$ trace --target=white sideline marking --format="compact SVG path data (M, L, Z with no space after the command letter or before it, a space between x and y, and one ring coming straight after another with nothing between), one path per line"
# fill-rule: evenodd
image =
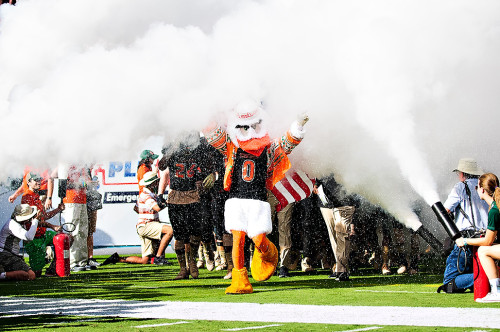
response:
M179 321L181 322L165 323L157 324L143 325L137 326L133 326L133 328L144 328L153 327L166 326L182 324L188 323L190 322L184 321Z
M464 327L480 329L489 328L500 328L500 306L491 308L422 307L372 306L320 305L239 303L225 302L192 302L170 301L155 301L152 307L150 301L103 300L93 299L31 298L27 297L0 297L0 314L12 314L28 315L38 314L84 316L119 317L182 320L238 321L272 323L311 323L349 325L355 324L368 326L377 325L393 325L439 327ZM31 304L43 303L43 307Z
M351 330L339 331L340 332L351 332L366 331L378 329L384 328L382 327L375 326L371 327L363 328Z
M269 327L275 327L282 326L282 324L271 324L273 325L258 326L250 327L241 328L223 329L220 330L224 331L239 331L244 330L257 329L261 329Z

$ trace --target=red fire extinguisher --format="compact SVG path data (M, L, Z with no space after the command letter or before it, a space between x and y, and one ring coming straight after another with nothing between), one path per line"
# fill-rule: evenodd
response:
M479 259L477 252L478 247L474 245L473 250L473 265L474 287L474 300L485 297L490 291L490 285L488 279Z
M70 239L68 234L61 233L53 237L53 242L55 250L56 268L56 274L61 277L70 276L70 256L69 252L70 246Z

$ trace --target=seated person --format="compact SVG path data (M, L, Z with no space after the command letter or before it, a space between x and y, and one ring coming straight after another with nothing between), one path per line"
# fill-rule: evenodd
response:
M26 204L21 204L16 206L10 220L4 225L0 231L0 280L4 279L11 280L34 280L36 276L33 270L26 264L22 255L20 255L20 248L19 244L21 240L26 241L32 241L36 232L38 224L38 212L37 208Z
M488 226L484 237L476 238L467 238L461 237L456 240L456 246L463 247L468 245L473 246L480 246L478 249L478 256L482 266L488 278L490 285L490 291L485 297L476 299L476 302L500 302L500 294L497 289L500 288L500 281L498 273L498 269L494 261L496 259L500 259L500 246L494 242L500 229L500 213L498 206L500 203L500 184L497 176L491 173L485 173L479 179L476 188L479 197L487 203L490 208L488 214Z
M462 158L455 170L460 181L454 187L443 204L449 213L453 211L455 223L459 231L463 234L472 233L477 229L486 229L488 218L488 206L485 202L481 200L475 188L478 184L478 177L484 173L475 160L468 158ZM444 291L448 293L464 292L468 289L473 289L474 279L472 268L473 264L471 250L467 246L464 250L455 244L446 261L446 265L443 280L443 285L438 288L438 292Z

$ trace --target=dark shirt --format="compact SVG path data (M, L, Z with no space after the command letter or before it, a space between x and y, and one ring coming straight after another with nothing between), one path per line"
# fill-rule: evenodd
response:
M233 166L234 168L232 175L232 184L229 193L229 198L255 199L256 200L267 201L266 178L267 180L267 147L259 156L255 156L238 148Z
M495 200L492 204L488 214L488 224L487 229L494 231L500 232L500 212L498 207L497 206Z
M198 189L197 188L195 183L202 180L202 172L201 167L203 163L201 159L202 156L197 148L193 150L185 150L174 153L168 160L166 164L169 169L170 175L170 188L174 190L183 191L189 191Z

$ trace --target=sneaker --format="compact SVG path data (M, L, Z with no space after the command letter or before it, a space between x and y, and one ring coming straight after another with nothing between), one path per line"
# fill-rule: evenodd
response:
M95 270L97 270L97 266L91 265L86 265L85 268L86 271Z
M476 299L476 302L482 303L499 302L500 302L500 293L488 293L485 297Z
M304 257L301 263L301 268L303 272L310 272L314 271L314 269L310 264L310 258L308 257Z
M200 269L204 267L204 265L205 265L203 260L198 260L196 264L196 266Z
M334 272L328 277L332 279L336 279L338 274L336 273L338 272Z
M341 273L337 273L337 277L334 279L337 281L349 281L349 274L346 272L339 272Z
M233 279L232 278L232 269L229 269L228 267L228 271L227 274L222 278L225 280Z
M405 265L401 265L398 269L397 272L398 274L402 274L406 273L407 269Z
M101 265L102 264L98 263L93 257L91 258L89 258L87 264L87 265L91 266L95 266L97 267Z
M102 266L110 264L115 264L119 261L120 257L116 251L114 254L113 254L109 257L101 264Z
M86 271L86 267L82 266L73 266L75 267L71 268L71 272L79 272Z
M390 275L391 273L391 271L385 263L382 267L382 271L381 269L383 275Z
M206 265L207 270L209 271L213 271L215 268L215 261L207 260Z
M159 257L154 257L152 261L152 264L160 266L171 265L171 264L165 257L161 256Z
M216 271L227 270L228 267L226 263L220 263L215 269Z
M283 266L281 266L279 270L279 272L278 276L281 278L285 278L290 277L289 271L287 267Z

